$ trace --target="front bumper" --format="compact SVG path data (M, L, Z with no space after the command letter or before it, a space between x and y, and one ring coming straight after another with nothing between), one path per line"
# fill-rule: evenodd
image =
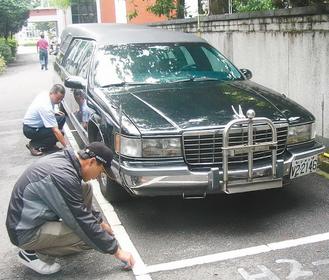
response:
M251 181L245 182L248 177L248 164L246 163L229 167L228 176L233 184L228 184L227 188L223 182L223 172L220 168L215 168L199 170L190 170L184 161L178 162L144 162L122 161L119 172L119 163L113 160L112 167L118 181L134 195L139 196L181 195L186 196L199 196L203 197L207 194L220 193L236 193L283 187L282 185L290 182L290 171L292 163L295 160L321 154L326 147L316 142L311 147L303 148L289 148L282 156L277 158L277 171L276 178L271 177L272 171L272 160L270 159L260 161L254 164L252 172L254 177Z

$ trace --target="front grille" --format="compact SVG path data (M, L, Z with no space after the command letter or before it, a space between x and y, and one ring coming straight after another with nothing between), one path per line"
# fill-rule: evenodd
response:
M223 152L222 154L223 136L223 129L218 130L191 132L184 132L183 135L184 157L186 162L191 165L211 165L217 166L222 164ZM230 131L229 138L229 146L248 144L248 135L247 128L234 128ZM258 126L254 126L254 136L253 134L254 144L268 142L272 141L272 132L268 125L260 125ZM283 153L286 146L288 127L287 125L276 127L278 144L277 155L279 155ZM232 163L248 162L248 153L244 153L234 156L229 156L228 161ZM271 157L272 151L268 150L266 151L258 151L253 153L254 157L254 160L259 160L265 158Z

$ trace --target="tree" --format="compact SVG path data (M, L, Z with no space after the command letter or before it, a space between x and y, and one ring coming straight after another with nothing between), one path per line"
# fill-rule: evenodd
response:
M156 15L160 16L164 15L168 17L169 18L171 18L172 13L177 9L177 5L179 5L179 4L175 4L173 0L156 0L154 4L151 5L146 9ZM179 1L177 1L177 3L181 2Z
M72 0L50 0L50 5L54 7L62 10L64 14L64 21L65 27L67 23L66 22L66 11L71 5L72 4Z
M2 36L6 39L16 33L20 31L22 27L26 22L29 16L30 2L27 0L0 0L0 36Z

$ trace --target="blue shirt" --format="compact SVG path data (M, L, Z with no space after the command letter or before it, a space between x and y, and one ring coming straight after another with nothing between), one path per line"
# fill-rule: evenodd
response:
M58 125L55 115L54 106L51 102L50 98L49 93L42 93L35 98L32 103L29 107L24 117L23 122L24 124L34 128L39 128L44 127L48 128L57 127Z

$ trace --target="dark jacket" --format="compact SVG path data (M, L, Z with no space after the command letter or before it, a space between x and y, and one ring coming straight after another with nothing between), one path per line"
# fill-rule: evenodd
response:
M8 233L11 241L14 245L19 246L29 242L41 225L49 221L58 221L60 217L64 223L69 227L87 244L91 247L101 252L113 254L117 251L118 245L117 240L103 230L99 224L100 220L96 212L87 209L84 203L81 184L82 179L80 163L73 150L69 149L43 157L26 169L14 186L8 210L6 224Z

